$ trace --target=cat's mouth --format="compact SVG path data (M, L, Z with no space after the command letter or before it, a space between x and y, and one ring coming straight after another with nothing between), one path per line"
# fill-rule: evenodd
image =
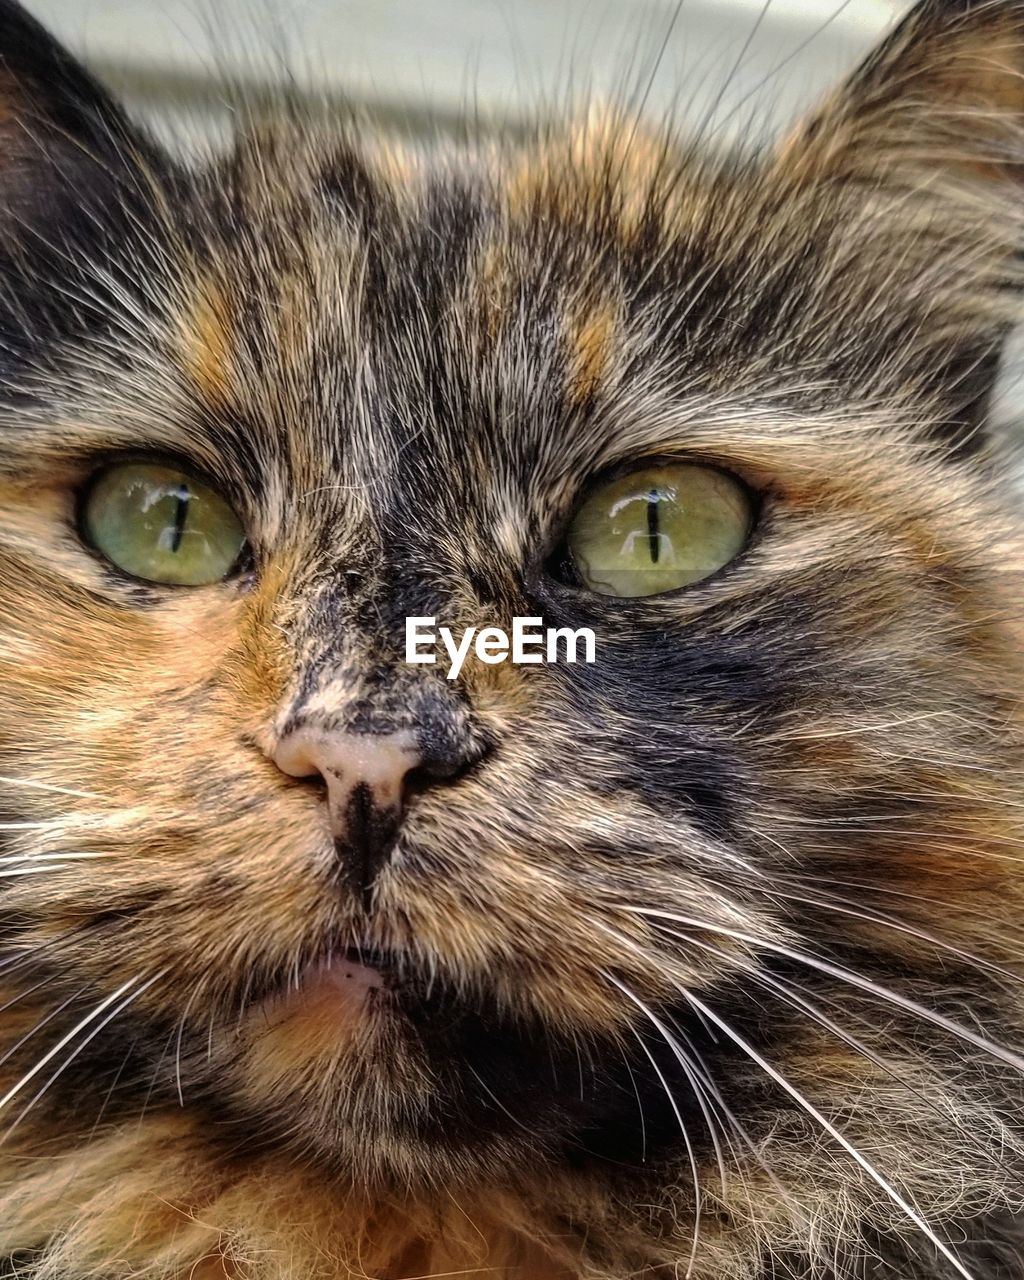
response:
M267 993L259 1003L262 1011L272 1024L313 1019L318 1022L336 1022L339 1030L356 1025L394 983L398 965L392 955L372 948L350 947L342 951L313 962Z
M482 990L473 991L448 979L414 953L365 945L328 949L261 988L250 985L242 1013L253 1017L259 1035L279 1032L311 1049L314 1043L333 1055L348 1040L369 1048L383 1029L415 1028L417 1037L442 1038L456 1025L484 1020L480 1025L492 1028L501 1021L497 1009Z
M398 967L398 958L392 953L375 947L352 945L338 955L328 959L322 967L335 967L340 970L353 969L367 969L382 975L394 975Z

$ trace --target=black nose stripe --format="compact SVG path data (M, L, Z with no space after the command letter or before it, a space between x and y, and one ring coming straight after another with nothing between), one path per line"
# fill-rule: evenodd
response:
M377 802L373 788L366 782L359 782L352 789L348 797L335 845L344 873L354 892L366 907L374 884L394 845L400 821L400 808L394 805L380 806Z

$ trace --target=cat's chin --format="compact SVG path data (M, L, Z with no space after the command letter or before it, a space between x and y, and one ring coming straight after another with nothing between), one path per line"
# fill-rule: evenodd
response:
M557 1161L567 1146L588 1151L599 1161L641 1163L643 1132L636 1122L637 1086L617 1046L590 1045L597 1065L584 1075L576 1043L533 1021L515 1017L485 992L459 989L420 969L410 956L352 951L313 963L254 1000L209 1040L204 1036L192 1060L204 1076L204 1094L220 1116L241 1114L259 1146L282 1144L365 1187L514 1179ZM659 1094L642 1100L647 1115L660 1111ZM610 1133L615 1135L612 1150L602 1151Z

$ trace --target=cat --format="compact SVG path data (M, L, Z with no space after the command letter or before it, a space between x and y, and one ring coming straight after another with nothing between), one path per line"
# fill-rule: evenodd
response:
M770 146L725 154L606 109L505 142L413 146L286 105L275 119L252 114L227 155L194 164L166 153L25 10L0 0L0 1273L40 1280L337 1280L480 1274L503 1280L882 1280L1007 1280L1024 1274L1024 1084L1021 520L990 411L1001 350L1020 313L1024 96L1024 2L923 0L821 108ZM402 654L410 617L462 631L526 619L595 636L594 662L499 663L478 646L454 677Z

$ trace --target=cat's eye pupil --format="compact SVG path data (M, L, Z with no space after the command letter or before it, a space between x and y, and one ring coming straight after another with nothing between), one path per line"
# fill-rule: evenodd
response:
M211 486L169 464L132 462L112 465L95 477L86 495L83 510L83 531L88 541L115 566L134 577L154 583L181 586L208 585L227 577L237 563L245 542L243 527L230 504Z
M180 551L185 529L190 494L187 485L183 484L178 488L176 495L177 502L172 533L170 550L175 554Z
M650 547L650 554L652 563L657 564L659 559L660 551L660 542L658 508L660 497L658 490L653 489L649 492L647 506L647 524Z
M572 578L599 594L628 598L661 594L700 582L738 556L748 538L752 517L752 499L743 483L717 468L687 463L644 466L594 487L574 517L567 537L568 554L573 570Z

